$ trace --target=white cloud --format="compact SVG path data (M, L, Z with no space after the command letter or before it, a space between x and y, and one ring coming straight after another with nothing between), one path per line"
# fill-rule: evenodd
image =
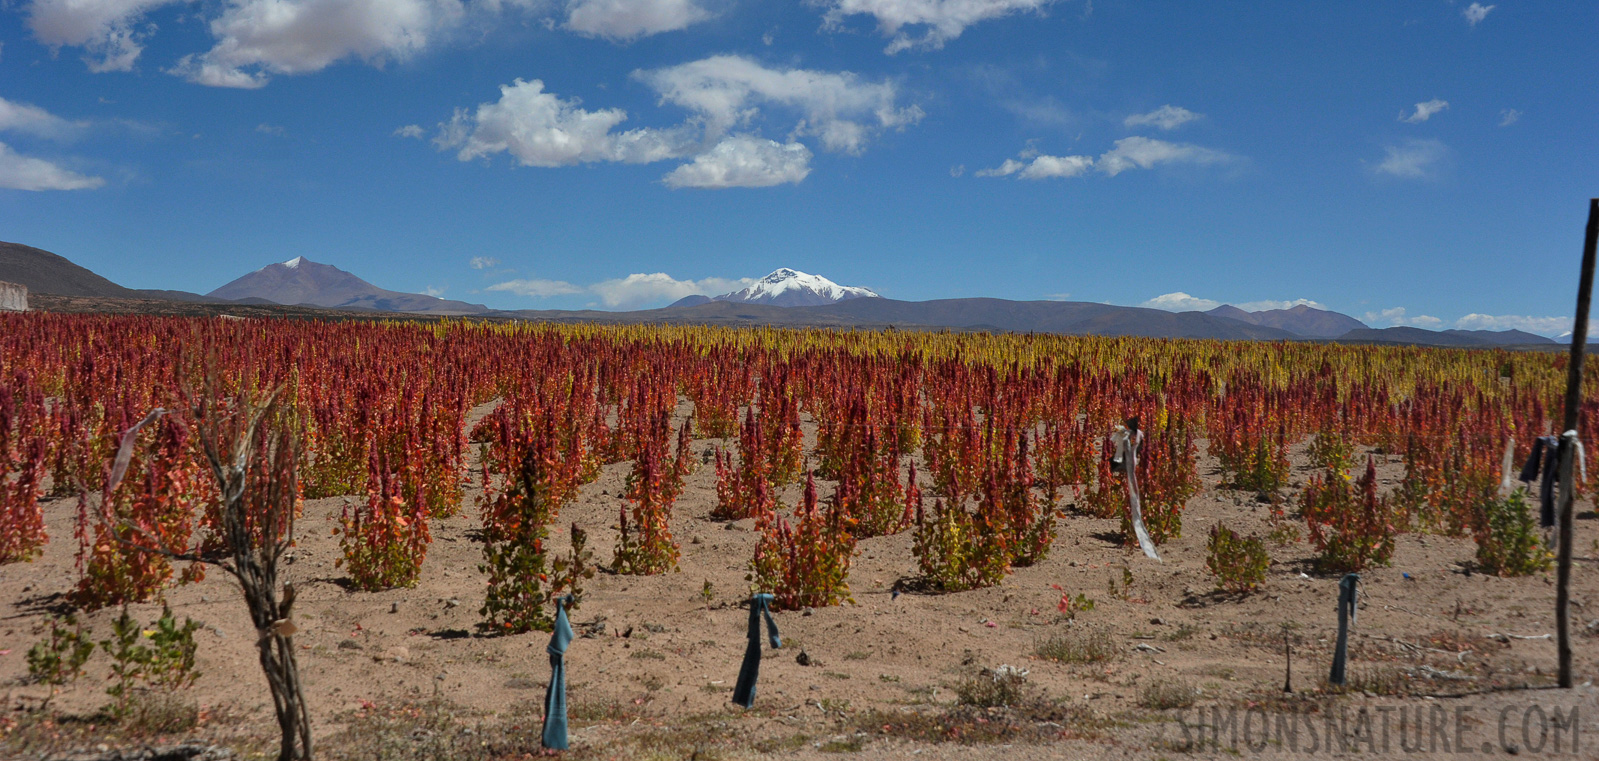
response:
M1462 10L1462 15L1467 21L1470 26L1474 27L1484 19L1496 6L1492 5L1485 6L1479 3L1474 2L1466 8Z
M440 287L428 286L423 290L423 294L437 298L441 298L446 292L446 288Z
M1326 306L1313 300L1300 298L1291 300L1263 300L1233 304L1238 308L1247 312L1290 309L1299 306L1307 306L1314 309L1325 310Z
M414 139L421 139L424 135L424 131L422 127L418 125L412 124L410 125L405 125L396 129L392 134L398 137Z
M710 13L691 0L573 0L568 4L569 12L565 27L580 34L602 37L618 41L627 41L646 36L682 29L711 17Z
M1148 169L1160 164L1181 163L1206 165L1235 162L1236 157L1223 152L1184 143L1175 143L1135 136L1117 140L1113 149L1100 156L1096 164L1099 171L1111 176L1132 168Z
M661 100L690 110L703 122L708 138L717 137L729 130L750 123L760 115L760 105L783 106L798 112L802 118L794 130L794 136L817 136L825 149L859 155L874 132L884 129L901 129L919 121L925 113L916 105L900 106L896 87L892 81L866 82L852 72L830 72L802 69L773 69L741 56L719 55L680 65L651 71L635 71L633 76L660 92Z
M885 52L893 54L915 47L930 49L941 48L948 41L959 37L967 27L979 22L1025 11L1040 12L1055 0L814 0L827 7L823 22L830 28L839 28L845 17L858 14L874 16L882 33L893 37ZM911 37L905 27L926 27L926 31L918 37Z
M981 177L1004 176L1008 176L1018 172L1027 166L1027 162L1015 159L1007 159L998 167L987 169L980 169L975 172L975 176Z
M1499 127L1508 127L1518 122L1522 115L1522 112L1516 109L1505 109L1500 112L1500 116Z
M691 279L677 280L664 273L657 272L648 274L640 273L631 274L624 278L607 280L590 286L589 290L597 294L605 305L612 308L631 308L652 303L674 301L690 295L714 296L732 292L747 287L756 281L750 278L732 279L711 277L696 281Z
M1432 168L1447 155L1449 149L1441 142L1434 139L1411 139L1400 145L1384 146L1385 158L1373 168L1375 172L1405 179L1421 179L1431 176Z
M920 107L900 104L895 83L864 81L852 73L770 68L740 56L716 56L653 71L634 71L633 77L659 92L661 102L687 109L689 117L674 127L616 130L629 116L622 108L586 110L579 100L546 92L541 80L523 81L501 87L501 98L471 110L457 109L451 120L442 124L434 142L440 149L453 149L463 162L504 152L524 166L557 167L589 162L646 163L671 159L694 158L663 178L669 187L762 187L802 181L809 174L812 151L798 140L815 136L826 149L858 155L881 130L905 128L923 118ZM796 120L783 142L766 139L748 130L768 106L788 110Z
M1057 156L1034 153L1031 149L1022 153L1020 159L1008 159L997 168L978 170L975 175L985 177L1015 175L1023 179L1069 178L1083 175L1093 168L1110 177L1133 168L1149 169L1161 164L1182 163L1205 165L1235 162L1238 158L1227 153L1189 144L1176 143L1135 136L1117 140L1113 148L1096 158L1080 155Z
M685 156L694 146L680 132L643 128L615 134L612 129L628 118L623 109L585 110L577 99L564 99L545 91L541 80L518 81L501 87L500 101L480 104L473 114L459 108L450 122L443 125L435 143L441 148L455 148L462 162L506 151L524 166L555 167L588 162L611 161L643 163Z
M1433 116L1449 107L1449 103L1444 100L1435 98L1428 101L1416 103L1412 112L1407 116L1402 112L1399 118L1402 122L1415 124L1425 122Z
M68 140L76 138L88 128L88 122L66 120L51 114L39 107L29 104L10 101L0 98L0 131L17 132L54 140Z
M964 164L950 166L949 173L951 177L956 178L962 177L966 173L966 168Z
M723 140L711 149L695 157L693 162L678 167L663 178L666 185L672 188L706 188L767 187L783 184L798 184L810 173L811 151L802 144L791 142L786 144L748 135L734 135Z
M30 191L94 189L102 186L106 183L102 178L82 175L44 160L18 154L5 144L0 142L0 188L5 188Z
M1187 311L1207 311L1221 306L1221 302L1209 299L1199 298L1183 292L1174 292L1155 297L1140 304L1141 307L1159 309L1176 312Z
M83 47L89 56L84 59L91 71L130 71L143 49L143 44L154 26L140 23L151 10L180 0L34 0L28 7L28 25L37 41L55 50L65 46Z
M1372 326L1403 326L1416 327L1435 330L1440 328L1443 324L1442 320L1436 317L1425 315L1410 316L1406 308L1396 307L1374 312L1367 312L1362 320Z
M1458 319L1455 323L1456 328L1467 330L1487 330L1500 331L1513 329L1543 335L1552 336L1570 332L1574 321L1572 317L1539 317L1512 315L1490 315L1473 313Z
M1171 311L1209 311L1225 304L1216 300L1197 297L1184 292L1174 292L1158 296L1138 305L1142 307L1160 309ZM1302 305L1317 309L1326 309L1324 305L1313 300L1300 298L1291 300L1262 300L1232 304L1237 308L1247 312L1288 309Z
M1035 155L1028 162L1009 158L999 168L979 170L976 176L1006 176L1015 174L1024 179L1070 178L1086 173L1095 164L1092 157L1075 155L1069 156Z
M1170 105L1165 105L1149 113L1130 115L1124 121L1124 126L1131 128L1141 126L1153 126L1163 130L1172 130L1186 123L1202 118L1203 115L1192 112L1184 108Z
M264 86L272 74L299 74L319 71L344 58L353 57L377 64L390 60L403 60L423 50L433 35L457 23L466 11L460 0L232 0L220 16L210 22L210 31L217 41L213 49L199 56L184 56L170 72L200 84L223 87L252 88Z
M564 281L540 279L517 279L496 284L486 287L487 291L507 292L526 297L538 298L583 293L584 289Z
M259 133L281 137L286 134L285 128L279 125L274 125L263 123L256 126L255 131Z
M501 262L496 258L491 257L475 256L469 260L469 265L472 269L481 270L490 269L498 266Z

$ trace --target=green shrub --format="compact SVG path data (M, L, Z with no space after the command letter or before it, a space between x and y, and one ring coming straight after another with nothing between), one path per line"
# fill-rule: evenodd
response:
M50 685L52 699L59 688L74 683L82 674L84 665L94 650L94 645L85 633L75 616L69 614L63 617L55 617L50 620L48 638L35 644L29 651L26 657L30 676L34 682Z
M1523 576L1546 570L1551 562L1550 554L1541 543L1533 515L1524 490L1519 488L1506 497L1481 501L1477 508L1475 539L1477 543L1476 561L1483 571L1501 576Z
M1145 685L1140 692L1138 702L1139 707L1154 710L1164 710L1190 707L1195 704L1197 693L1193 686L1184 682L1176 681L1156 680Z
M1048 660L1065 663L1095 663L1111 660L1117 652L1116 645L1111 636L1103 632L1064 632L1050 637L1036 645L1035 652L1038 657Z
M1218 588L1236 594L1241 594L1256 590L1264 582L1270 561L1263 540L1254 535L1244 537L1218 523L1211 529L1206 566L1217 579Z
M106 692L115 699L111 712L118 718L127 718L136 706L148 702L149 698L136 700L135 692L155 687L164 697L192 685L199 675L194 669L197 646L193 635L202 625L188 618L180 627L169 608L164 607L162 616L151 630L144 631L124 606L120 617L113 622L113 637L98 644L112 659L112 684Z

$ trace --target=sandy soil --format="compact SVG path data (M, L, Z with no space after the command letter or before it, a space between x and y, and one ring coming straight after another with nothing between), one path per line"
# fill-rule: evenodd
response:
M909 533L862 541L849 576L855 605L777 614L785 645L764 660L756 709L746 712L728 705L745 645L747 567L756 542L750 521L728 524L707 519L715 501L715 470L703 466L688 478L672 524L683 551L679 571L653 578L600 574L585 586L586 601L572 619L594 635L577 639L568 652L575 749L592 757L756 757L821 757L827 751L854 751L861 757L976 758L1149 758L1177 755L1198 709L1156 711L1138 706L1143 689L1157 681L1193 686L1201 710L1299 710L1313 703L1282 698L1285 635L1293 641L1293 686L1302 696L1318 688L1328 668L1336 625L1336 577L1315 575L1307 542L1269 546L1274 560L1264 591L1241 599L1217 595L1204 565L1206 533L1218 521L1245 532L1268 533L1268 509L1253 494L1220 488L1221 475L1201 445L1204 488L1186 508L1183 536L1164 545L1158 563L1120 545L1117 522L1069 514L1047 559L993 588L949 595L891 594L891 586L917 572ZM1401 536L1392 567L1365 573L1351 669L1374 689L1340 696L1329 705L1398 721L1398 711L1465 710L1466 755L1502 755L1497 727L1508 710L1508 743L1523 746L1521 720L1529 708L1580 708L1580 757L1599 758L1599 693L1591 685L1599 664L1599 611L1599 522L1584 503L1577 526L1573 605L1578 690L1520 691L1436 699L1421 696L1550 683L1555 656L1552 633L1553 573L1512 580L1467 572L1473 542L1429 535ZM308 501L289 578L299 587L297 646L318 733L326 755L341 757L340 734L353 720L382 707L433 700L477 721L519 722L536 728L548 669L545 633L485 638L476 631L484 583L476 534L478 485L468 475L463 515L440 521L417 587L366 594L345 589L332 529L344 499ZM173 610L201 621L198 682L188 696L216 715L236 717L203 730L225 737L274 737L269 701L238 592L224 574L213 571L205 581L167 591ZM33 563L0 566L0 672L12 730L46 692L26 682L25 652L43 636L46 617L75 583L72 500L46 504L51 543ZM1027 669L1029 689L1064 706L1060 721L1030 719L1037 738L997 744L929 743L874 723L886 716L937 717L952 709L960 683L1002 664ZM613 546L626 463L608 467L559 517L589 529L597 561L606 564ZM1108 632L1120 653L1110 662L1073 665L1036 658L1037 644L1054 635ZM56 700L51 710L86 717L104 704L105 657L97 655L86 677ZM1225 730L1220 747L1187 748L1200 757L1263 753L1308 757L1328 753L1229 745ZM1094 599L1095 608L1068 622L1057 614L1055 584ZM1396 458L1383 458L1379 473L1390 487L1403 472ZM87 616L97 638L105 636L115 610ZM132 606L141 621L157 618L160 604ZM82 733L50 751L85 747ZM1295 486L1312 471L1297 457ZM800 491L791 486L782 497L793 505ZM1402 682L1402 696L1381 684ZM717 442L694 441L697 453Z

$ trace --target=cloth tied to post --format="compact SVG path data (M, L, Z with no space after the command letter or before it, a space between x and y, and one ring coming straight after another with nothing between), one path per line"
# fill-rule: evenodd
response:
M772 594L754 594L750 599L750 613L747 632L748 644L735 689L732 702L745 708L752 708L755 696L762 650L760 626L763 617L767 628L770 645L774 650L781 647L780 635L770 611L770 605L775 598Z
M1132 523L1136 537L1142 550L1147 557L1159 561L1159 557L1142 519L1141 502L1137 482L1138 456L1144 442L1144 434L1142 430L1133 431L1123 426L1119 426L1109 435L1114 451L1112 462L1113 468L1125 472Z
M1356 604L1359 575L1355 573L1348 573L1340 580L1338 602L1338 634L1334 658L1329 679L1330 684L1345 685L1347 680L1347 653L1349 628L1355 623L1357 608Z
M574 638L574 632L569 622L566 609L574 600L573 595L567 595L557 601L557 611L551 639L547 647L551 665L551 676L546 697L542 745L547 749L568 750L568 722L564 665L564 655Z

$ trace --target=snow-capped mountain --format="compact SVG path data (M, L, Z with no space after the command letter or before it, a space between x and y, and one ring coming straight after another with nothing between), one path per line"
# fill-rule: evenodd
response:
M671 306L690 306L715 301L762 304L785 307L808 306L819 306L857 298L880 298L878 294L866 288L840 285L822 276L808 274L787 268L780 268L744 289L714 297L690 296L676 302Z

